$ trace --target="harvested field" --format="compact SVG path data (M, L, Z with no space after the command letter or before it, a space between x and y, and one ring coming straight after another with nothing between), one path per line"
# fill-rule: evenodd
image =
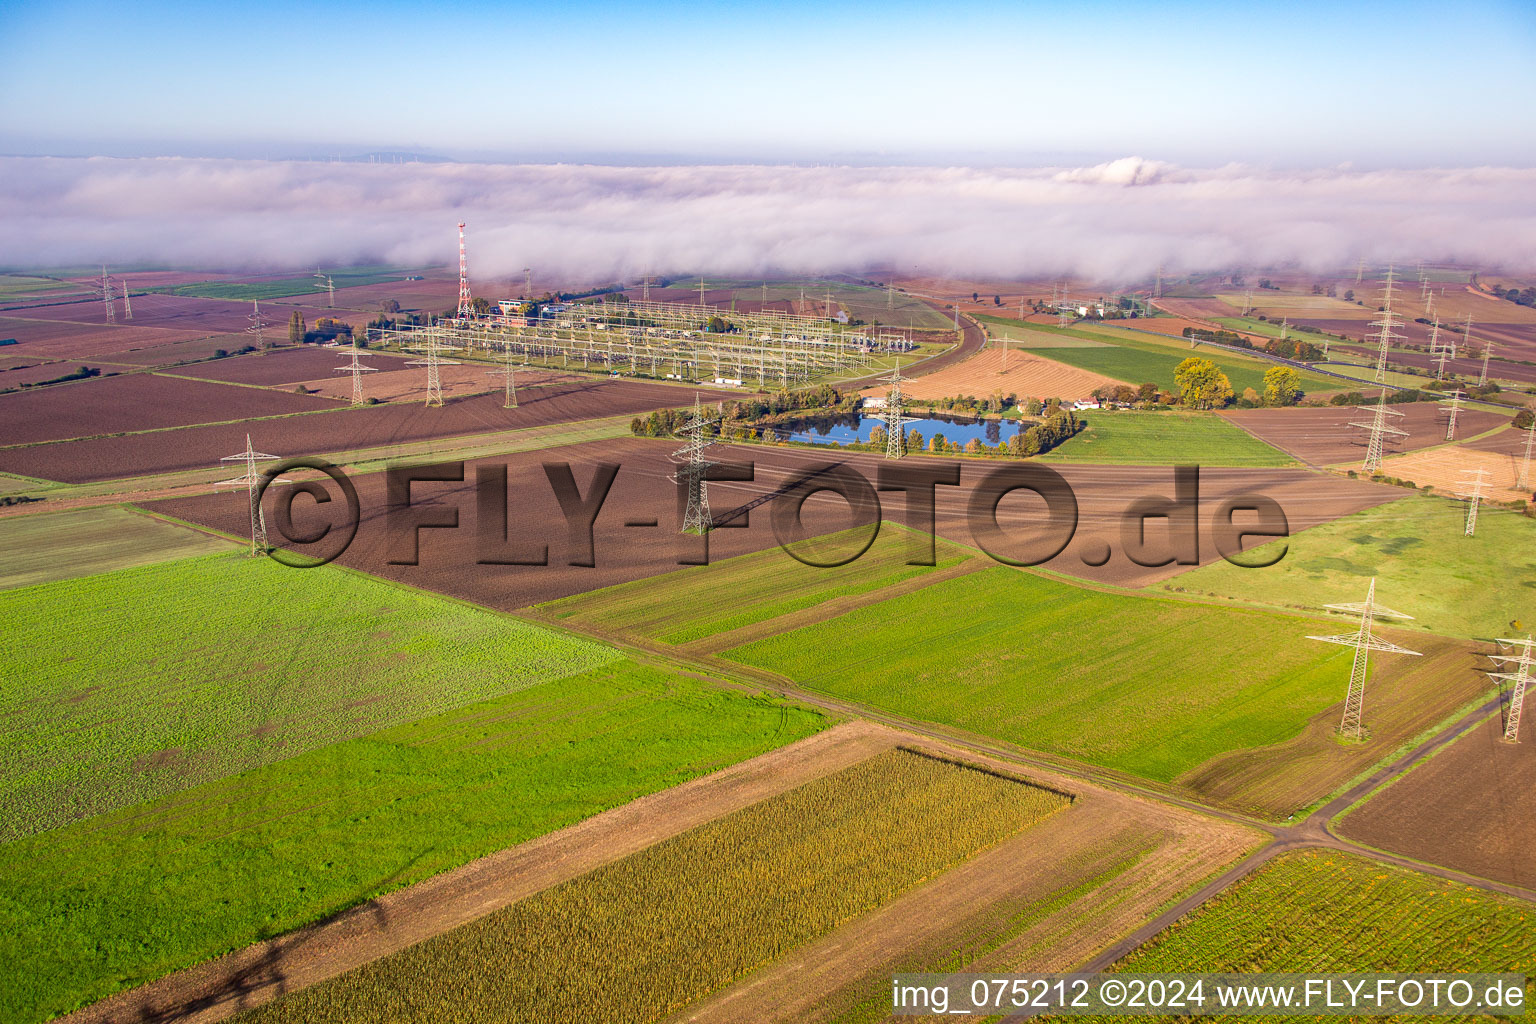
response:
M0 592L0 616L7 624L9 673L0 691L0 760L7 768L0 789L0 844L383 728L490 698L617 660L618 652L598 644L332 568L301 572L236 552L170 562ZM61 646L59 636L91 637L91 642Z
M997 394L1076 400L1088 399L1096 388L1121 383L1108 377L1073 367L1026 352L1016 351L1006 353L1000 348L989 348L963 361L921 376L902 388L908 398L924 400L961 396L984 398ZM862 391L865 396L884 396L889 388L877 387Z
M1536 923L1528 903L1338 851L1305 851L1284 855L1114 965L1116 970L1137 973L1184 972L1536 972ZM1367 1016L1344 1018L1337 1019L1382 1020Z
M54 512L0 518L0 589L8 589L229 550L229 542L184 526L116 507Z
M364 396L386 402L424 402L426 394L425 371L421 366L364 374ZM439 372L443 394L448 397L481 394L492 391L503 394L503 378L488 372L497 368L484 364L441 365ZM536 396L526 389L544 385L590 382L593 378L555 371L518 368L514 379L519 392L519 401ZM350 401L353 386L349 374L336 373L332 376L303 382L312 392ZM381 367L391 364L372 359L365 354L361 361L366 365ZM339 365L345 365L350 359L350 350L347 354Z
M1399 628L1470 639L1501 634L1510 618L1536 622L1536 521L1505 510L1484 508L1474 537L1464 536L1465 505L1438 497L1397 491L1403 498L1312 528L1254 551L1255 560L1274 556L1282 543L1287 549L1284 559L1260 572L1222 563L1204 566L1163 585L1165 589L1283 609L1314 610L1324 603L1360 602L1371 579L1376 579L1381 602L1415 618Z
M176 368L183 364L195 364L216 358L218 351L235 352L253 343L248 334L219 334L162 344L104 353L101 358L139 367L161 367ZM178 368L170 372L179 372Z
M1353 421L1368 422L1371 414L1352 407L1265 409L1226 411L1220 414L1271 445L1314 465L1354 463L1364 459L1368 430L1350 426ZM1409 403L1388 407L1404 414L1388 417L1390 425L1408 433L1401 437L1388 435L1384 446L1388 454L1444 444L1447 415L1436 403ZM1508 415L1475 408L1464 408L1458 416L1458 433L1468 437L1509 421Z
M167 329L206 335L245 331L250 326L251 302L198 298L166 294L135 295L133 302L133 321L123 321L120 299L118 305L119 327L129 324L136 328ZM102 324L104 315L100 299L77 303L32 307L25 311L27 318L93 326ZM327 309L322 305L308 304L283 308L281 316L270 314L264 316L275 333L281 331L286 318L295 309L300 310L312 326L318 318L327 316L349 322L364 323L368 316L353 311Z
M595 380L529 390L517 409L505 410L499 393L455 399L436 409L414 404L390 404L354 409L318 396L298 396L272 390L208 384L202 387L222 388L258 402L294 402L335 409L319 416L281 417L254 424L191 426L175 433L142 434L0 450L0 470L41 479L82 482L213 466L224 456L244 450L248 432L256 448L282 458L365 449L411 441L462 436L689 405L694 391L652 383ZM706 402L724 396L716 392L703 392ZM174 381L179 387L197 386L189 381ZM0 405L18 395L0 396Z
M350 363L350 348L343 347L333 348L306 345L284 347L178 368L175 374L207 380L266 386L291 385L328 377L336 367ZM385 372L403 368L403 357L362 350L362 361Z
M533 452L479 461L508 467L509 487L518 500L513 540L549 546L549 566L477 565L475 465L466 466L464 484L418 484L419 501L436 500L459 510L460 529L423 531L420 566L387 565L382 473L355 477L364 516L356 539L340 560L348 566L507 610L669 572L702 554L702 541L676 534L679 512L671 441L630 438L565 447L557 457L569 463L584 494L600 461L622 465L594 528L594 568L567 565L574 554L542 466L552 453ZM1124 511L1140 496L1173 496L1173 472L1167 468L1057 466L1076 494L1080 523L1071 543L1044 567L1090 580L1141 587L1191 568L1179 565L1141 566L1118 550ZM1295 470L1217 469L1202 471L1202 507L1212 512L1225 497L1260 492L1278 501L1295 531L1401 496L1399 489ZM829 461L828 454L789 448L743 446L720 449L718 459L754 465L754 482L709 484L716 520L741 505L771 495ZM935 488L938 535L959 544L975 544L966 507L976 483L1005 464L987 460L962 460L961 486ZM239 496L219 494L155 502L155 511L248 537L248 514ZM1018 492L998 504L998 520L1010 540L1000 546L1013 557L1039 556L1044 503ZM718 559L776 546L767 507L760 507L709 536L709 555ZM806 502L805 524L810 536L852 527L847 503L824 493ZM885 461L877 456L837 452L829 460L849 465L872 483ZM1153 561L1167 539L1166 522L1153 518L1145 529ZM1212 531L1202 522L1198 555L1202 564L1218 560ZM881 499L887 518L905 522L904 498L886 493ZM656 528L624 526L629 519L657 520ZM1099 551L1108 545L1109 558L1097 565Z
M1523 457L1529 431L1517 429L1512 427L1469 440L1462 447L1479 452L1489 452L1512 456Z
M721 657L786 677L805 688L1159 781L1180 783L1197 793L1281 817L1328 793L1394 747L1468 702L1482 685L1462 646L1446 640L1430 647L1432 666L1404 682L1412 667L1388 660L1377 665L1375 684L1382 695L1403 693L1388 713L1386 696L1378 697L1372 742L1351 747L1302 735L1341 701L1348 678L1350 651L1300 639L1321 626L1316 620L1090 591L1001 566L953 579L727 651ZM1280 763L1307 758L1306 771L1274 785L1275 764L1250 772L1232 785L1225 762L1236 751L1246 766L1257 748L1277 748ZM1192 638L1221 636L1219 653ZM1098 727L1105 718L1120 723L1113 731ZM1099 652L1093 661L1083 661L1084 650Z
M1020 781L897 748L696 828L347 974L290 995L240 1018L246 1021L310 1021L447 1020L466 1014L477 1019L655 1021L771 961L1067 806L1068 798ZM935 831L930 823L942 817L948 826ZM956 806L970 811L957 819Z
M1432 486L1436 492L1447 495L1457 495L1469 489L1471 476L1481 469L1485 471L1484 496L1499 501L1530 501L1536 488L1536 470L1532 471L1532 481L1526 489L1516 490L1522 460L1521 456L1479 450L1467 445L1452 444L1446 446L1386 459L1381 465L1381 473L1411 481L1421 487Z
M143 348L197 340L204 337L204 332L169 330L128 324L84 323L0 316L0 338L16 338L19 345L9 348L7 355L25 355L37 361L48 359L73 360L101 359L105 355L122 352L136 347Z
M1530 889L1536 889L1536 868L1528 854L1536 840L1536 722L1529 713L1531 698L1527 696L1527 715L1522 724L1520 744L1503 741L1504 714L1496 714L1390 784L1334 824L1338 832L1349 839L1416 859Z
M760 769L726 767L806 737L828 724L819 714L784 703L618 660L605 667L294 756L169 797L9 844L0 863L0 920L10 953L30 967L0 976L0 1013L7 1021L31 1024L196 963L190 974L224 971L245 954L210 960L429 878L415 904L413 888L340 917L398 935L400 929L442 930L448 913L484 914L486 896L504 876L579 873L654 840L659 828L682 830L687 814L719 815L688 781L712 773L750 787L787 786L805 755L780 758ZM357 943L336 946L308 930L276 941L225 981L223 1015L245 999L252 981L291 986L303 959L356 952ZM114 999L84 1012L86 1020L146 1020ZM575 841L563 846L533 839L566 828ZM157 1002L155 986L126 997Z
M339 409L339 404L328 399L143 373L136 373L78 381L53 387L0 395L0 444L10 446L235 420L300 413L319 413ZM163 438L154 438L148 443L175 446Z
M0 390L17 388L27 385L32 385L77 372L82 367L82 362L74 361L52 361L0 370ZM100 369L103 375L108 375L122 371L126 367L97 361L89 364L93 369Z

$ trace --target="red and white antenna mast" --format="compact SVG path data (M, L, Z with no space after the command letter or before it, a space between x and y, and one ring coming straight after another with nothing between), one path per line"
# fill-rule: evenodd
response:
M459 238L459 297L457 313L458 318L470 318L473 314L473 307L467 273L467 257L465 239L465 222L458 222Z

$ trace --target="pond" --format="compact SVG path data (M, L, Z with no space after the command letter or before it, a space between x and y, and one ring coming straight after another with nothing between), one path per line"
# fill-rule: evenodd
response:
M1020 431L1020 422L1013 420L988 420L960 419L942 416L913 417L906 429L908 433L916 429L923 437L925 443L936 434L942 434L946 440L963 444L975 438L992 447L1009 440ZM884 427L884 422L879 417L846 415L803 422L777 431L781 440L815 443L837 442L843 444L868 441L872 430Z

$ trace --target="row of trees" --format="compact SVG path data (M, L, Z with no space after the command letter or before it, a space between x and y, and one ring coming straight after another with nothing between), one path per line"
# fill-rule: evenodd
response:
M1536 306L1536 287L1528 287L1521 289L1512 287L1507 289L1499 285L1495 285L1490 289L1495 296L1514 302L1519 305L1528 306Z
M1175 381L1179 389L1179 402L1186 407L1205 410L1221 408L1233 402L1234 394L1230 380L1210 359L1191 357L1182 361L1175 370ZM1262 394L1251 388L1246 389L1240 404L1251 406L1261 405L1277 407L1295 405L1303 395L1299 373L1290 367L1274 366L1264 372Z
M353 335L351 324L329 317L319 317L313 328L309 327L301 311L295 310L291 315L288 326L288 339L290 344L326 342L343 338L350 341Z

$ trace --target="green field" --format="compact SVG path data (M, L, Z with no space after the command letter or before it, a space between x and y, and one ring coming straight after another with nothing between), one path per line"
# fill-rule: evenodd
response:
M1227 375L1237 396L1248 387L1263 393L1263 373L1275 364L1225 352L1207 345L1191 349L1187 342L1177 338L1163 340L1151 334L1133 332L1135 321L1124 321L1128 329L1096 326L1062 329L1023 324L1007 318L981 317L988 322L1007 326L1020 333L1040 336L1027 339L1028 348L1032 353L1134 385L1153 383L1166 390L1174 390L1174 370L1186 357L1197 356L1211 360ZM1299 370L1304 387L1314 390L1333 390L1340 382ZM1044 340L1053 336L1073 339L1074 343L1057 347L1047 345ZM1101 347L1076 344L1082 340L1106 343Z
M817 304L816 315L821 315L829 291L834 314L840 307L848 312L851 318L884 325L932 329L953 328L953 321L950 315L935 309L916 297L899 290L889 297L886 290L839 280L811 279L767 280L767 298L769 302L784 301L799 302L803 291L806 300ZM734 300L755 305L763 300L764 290L760 282L705 277L706 287L711 290L730 288ZM696 288L699 280L677 279L670 284L674 288ZM719 305L717 297L711 297L711 304Z
M870 549L850 564L833 568L807 566L778 547L555 601L539 607L552 616L614 633L638 635L674 644L686 643L816 606L839 597L863 594L963 562L974 553L944 541L935 539L935 567L907 565L908 545L924 538L887 522ZM826 553L855 550L864 531L850 531L815 540ZM700 599L706 594L729 595L718 600Z
M5 621L9 651L0 684L0 765L0 843L155 797L335 742L619 660L609 647L336 567L300 571L233 553L186 559L0 592L0 621Z
M179 558L230 551L230 543L198 531L115 507L106 507L0 518L0 590L66 579Z
M91 290L90 286L55 279L14 275L0 275L0 301L11 301L25 297L63 291L87 293Z
M723 657L783 674L810 689L1165 782L1221 753L1280 742L1300 733L1310 717L1340 700L1340 672L1347 680L1348 650L1300 642L1314 624L1273 614L1093 591L999 565L727 651Z
M9 843L0 862L0 956L27 969L0 972L0 1020L30 1024L251 942L286 932L376 896L811 734L826 723L812 711L622 662L296 756L155 801Z
M253 282L208 281L152 290L183 296L246 301L272 299L286 297L313 297L318 302L324 302L326 294L322 281L311 275L276 280ZM328 272L337 289L348 287L402 281L410 270L390 267L362 267Z
M824 934L1067 805L1069 799L1010 779L897 749L713 821L438 936L236 1018L248 1024L271 1022L486 1021L490 1020L654 1022Z
M1502 509L1483 509L1473 538L1464 536L1464 504L1428 495L1413 495L1306 530L1255 550L1255 557L1288 543L1289 553L1278 563L1258 573L1221 562L1198 568L1162 585L1166 588L1219 596L1271 607L1316 609L1323 604L1361 601L1373 576L1381 603L1415 618L1401 625L1457 637L1483 639L1536 629L1536 521Z
M1228 972L1360 973L1365 972L1511 972L1536 975L1536 918L1529 903L1339 852L1310 851L1287 854L1212 901L1115 965L1115 970L1131 973Z
M1088 427L1070 439L1039 457L1042 461L1154 465L1196 464L1206 466L1295 466L1295 459L1214 414L1167 413L1105 410L1079 414Z

